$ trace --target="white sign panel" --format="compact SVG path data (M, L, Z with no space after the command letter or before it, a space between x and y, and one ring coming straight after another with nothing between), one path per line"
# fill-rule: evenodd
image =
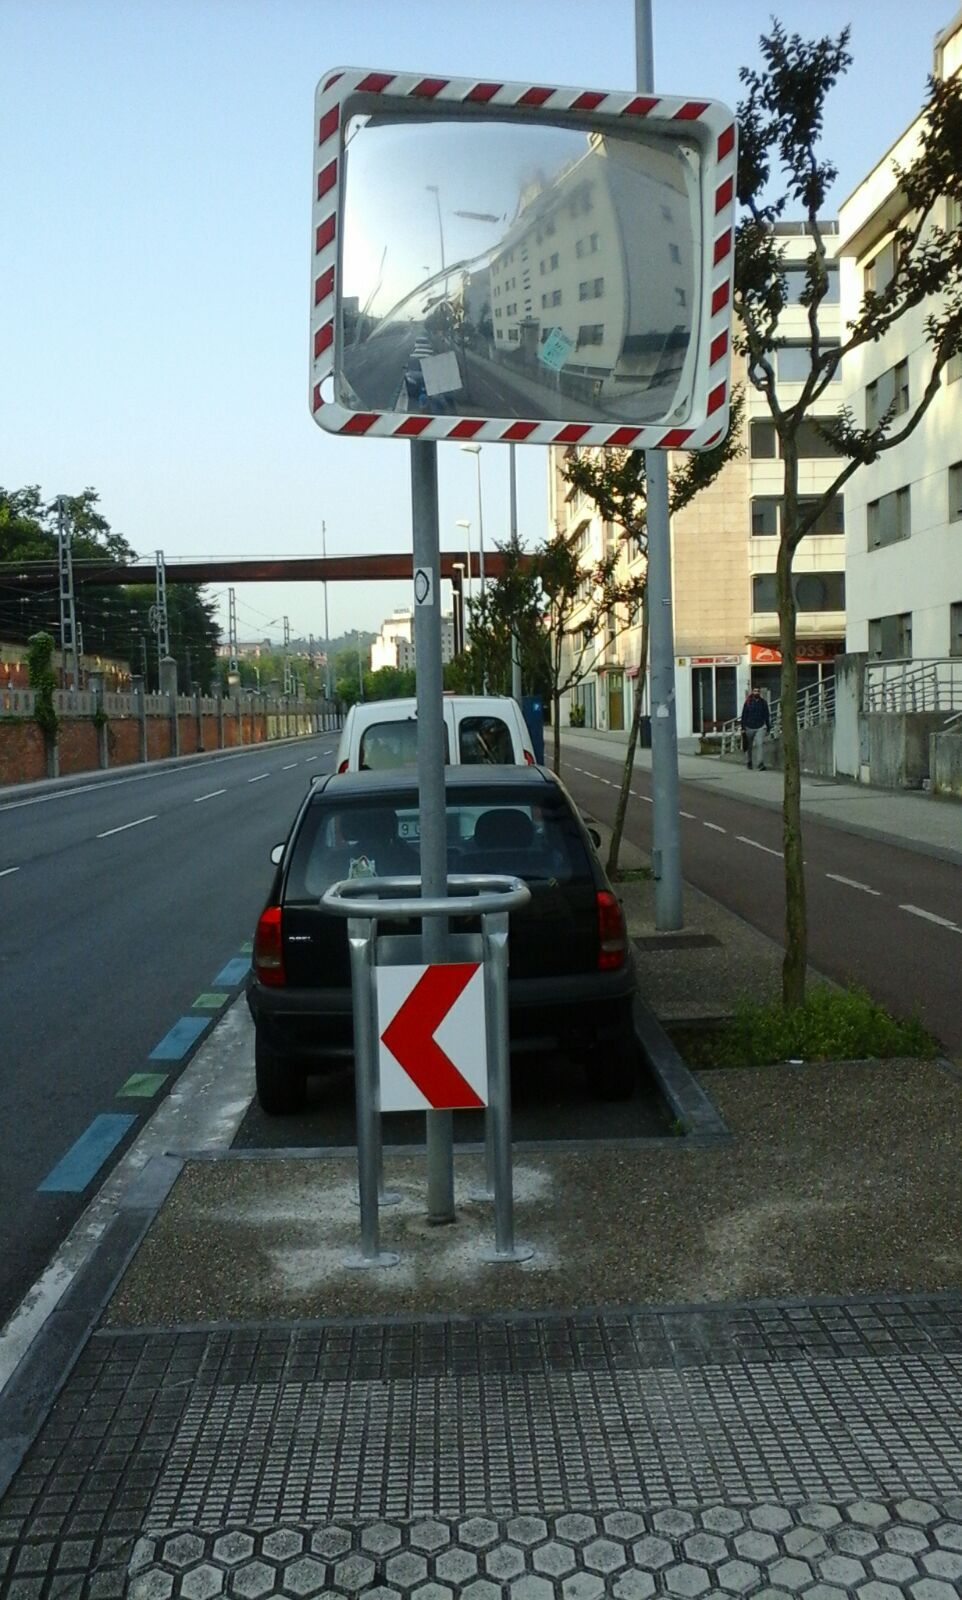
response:
M564 365L575 346L575 342L558 327L552 329L539 349L538 358L543 365L554 371L559 371Z
M479 962L376 967L379 1047L380 1099L382 1112L439 1109L480 1109L487 1104L487 1059L483 967Z

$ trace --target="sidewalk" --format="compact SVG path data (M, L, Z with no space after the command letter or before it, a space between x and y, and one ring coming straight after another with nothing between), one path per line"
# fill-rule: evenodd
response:
M214 1096L203 1151L170 1142L123 1195L86 1276L66 1298L59 1326L0 1402L0 1446L23 1463L0 1502L0 1596L39 1600L58 1595L174 1600L364 1597L373 1600L639 1600L723 1595L814 1600L956 1600L962 1584L962 1195L957 1179L961 1077L941 1062L850 1063L703 1073L699 1083L718 1111L708 1132L604 1139L526 1146L515 1154L517 1232L536 1252L526 1263L490 1263L491 1205L472 1197L483 1167L480 1153L457 1154L458 1223L438 1230L424 1223L424 1155L388 1148L385 1179L401 1198L382 1212L382 1241L402 1257L390 1270L353 1271L344 1264L359 1228L352 1151L244 1149L234 1141L252 1083L253 1039L240 999L187 1067L178 1093ZM652 929L650 881L623 887L646 992L664 1019L724 1010L742 973L777 970L778 948L711 901L695 896L691 926L666 940Z
M956 862L962 861L962 807L955 801L937 798L918 791L883 790L829 778L801 778L802 816L849 832L910 847ZM744 763L679 751L679 775L681 782L709 786L732 797L781 808L784 775L779 771L749 771ZM562 750L593 751L623 763L628 737L627 732L564 729ZM636 751L635 769L651 771L651 750Z

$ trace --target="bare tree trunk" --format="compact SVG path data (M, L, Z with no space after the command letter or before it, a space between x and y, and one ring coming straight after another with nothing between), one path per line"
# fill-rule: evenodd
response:
M782 971L782 998L785 1009L800 1006L804 1000L807 960L807 916L800 801L800 758L797 706L796 612L792 583L793 539L797 516L797 452L794 440L784 441L785 471L784 519L778 554L776 578L781 662L781 731L783 770L783 841L785 872L785 947Z
M560 775L561 767L561 739L560 716L560 693L556 688L552 693L552 743L553 751L552 764L554 772Z
M647 601L642 606L642 628L639 670L635 685L632 717L625 761L606 866L609 877L615 879L618 875L620 850L629 796L640 723L647 668L649 632L649 616Z

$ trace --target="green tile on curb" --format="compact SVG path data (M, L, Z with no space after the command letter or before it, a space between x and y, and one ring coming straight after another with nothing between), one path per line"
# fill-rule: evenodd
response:
M241 945L241 954L251 954L253 951L253 941L247 941Z
M118 1092L118 1097L135 1097L148 1098L154 1096L169 1076L165 1073L142 1072L131 1075Z
M229 997L226 992L213 991L200 994L193 1003L193 1008L208 1009L217 1009L226 1003Z

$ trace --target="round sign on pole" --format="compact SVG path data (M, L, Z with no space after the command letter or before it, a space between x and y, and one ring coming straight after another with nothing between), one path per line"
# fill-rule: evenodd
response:
M415 605L420 606L434 605L434 592L433 577L429 568L419 567L414 571L414 589Z

